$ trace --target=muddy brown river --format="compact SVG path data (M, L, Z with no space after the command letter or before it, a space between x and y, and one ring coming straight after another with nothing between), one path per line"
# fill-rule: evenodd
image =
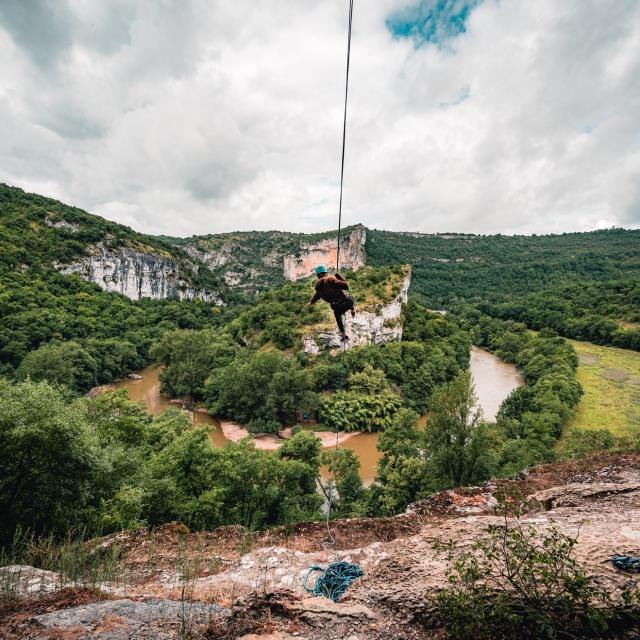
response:
M483 411L484 419L488 421L493 420L501 402L508 396L510 392L522 383L522 379L515 367L502 361L487 351L472 347L470 366L480 405ZM141 380L128 380L117 383L115 387L127 389L130 400L143 402L150 414L157 414L171 407L181 407L180 403L171 401L160 394L159 368L149 367L139 372ZM354 451L359 458L361 466L360 474L365 484L369 484L375 476L377 463L381 455L376 447L377 441L377 434L362 433L352 436L341 445ZM193 425L206 425L210 427L209 436L213 446L219 447L228 441L220 427L220 421L203 411L189 412ZM423 416L419 424L424 427L427 418Z

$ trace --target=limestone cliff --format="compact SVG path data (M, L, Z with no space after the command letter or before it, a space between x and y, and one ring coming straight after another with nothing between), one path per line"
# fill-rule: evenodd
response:
M332 268L336 265L337 251L337 237L332 237L312 243L301 243L298 255L284 256L284 275L287 280L293 281L311 276L314 272L315 267L320 264ZM356 227L349 235L341 239L339 269L357 270L364 265L366 257L365 253L366 231L365 227Z
M169 257L165 257L156 253L148 253L125 247L108 249L101 242L89 247L83 257L70 264L55 264L57 270L65 274L75 274L86 280L96 283L105 291L120 293L134 300L145 298L159 299L176 298L183 300L199 299L217 304L224 304L217 292L194 288L176 262ZM195 265L188 265L189 277L196 270Z
M437 493L411 506L403 513L389 518L346 518L332 521L333 547L326 549L327 531L325 522L308 522L251 533L239 525L192 533L180 524L115 533L92 543L101 554L116 550L119 565L109 583L86 577L87 590L81 578L21 565L0 567L0 581L6 594L21 598L0 617L0 637L21 640L45 640L55 638L140 639L186 637L177 630L188 628L192 637L264 640L335 640L431 640L445 637L444 631L434 628L433 601L427 598L449 585L446 572L450 564L434 544L453 542L464 550L486 534L488 527L521 526L541 535L551 527L576 540L571 557L593 581L612 595L612 603L619 603L621 589L637 587L637 575L616 570L609 558L615 553L636 553L640 532L640 461L638 454L599 455L589 459L550 464L531 469L518 479L499 479L480 486ZM338 604L324 598L310 598L302 586L310 566L326 566L338 553L341 560L360 564L366 575L354 582ZM493 508L503 496L524 496L520 521L507 520ZM627 632L612 637L637 638L640 628L630 615Z
M411 279L411 269L407 266L406 271L397 294L391 301L384 304L374 304L360 303L356 300L356 313L353 318L349 313L345 317L345 326L349 339L345 344L346 350L360 345L381 344L401 340L403 329L401 320L402 304L406 303ZM341 337L336 327L332 324L331 328L321 328L313 329L303 336L303 351L310 354L318 354L321 350L342 347Z
M237 232L187 238L165 238L170 243L181 248L194 259L202 262L214 273L222 278L230 286L248 292L254 292L279 286L287 281L293 281L310 276L318 264L323 264L332 269L336 266L337 243L336 232L332 231L315 234L305 234L274 231L259 232ZM361 224L343 229L341 235L340 268L346 270L357 270L366 264L365 244L368 232Z

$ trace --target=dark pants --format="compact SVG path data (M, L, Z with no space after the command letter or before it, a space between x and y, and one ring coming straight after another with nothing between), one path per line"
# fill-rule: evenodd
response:
M351 298L345 298L345 299L337 303L330 305L333 310L340 333L345 334L345 329L342 317L347 311L351 310L354 306L354 300Z

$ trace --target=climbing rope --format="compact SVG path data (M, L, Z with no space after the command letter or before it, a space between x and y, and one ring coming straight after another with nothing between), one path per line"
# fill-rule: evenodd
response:
M615 555L610 559L616 568L623 571L630 572L640 573L640 556L619 555Z
M304 589L315 596L324 596L337 602L346 591L354 580L365 574L362 568L358 565L339 560L336 553L336 561L323 568L317 565L310 567L304 579ZM339 208L337 240L336 271L339 271L340 241L342 213L347 118L348 92L352 26L353 8L353 0L349 0L349 6L346 71L341 161ZM323 548L332 547L336 541L330 526L331 513L333 498L333 491L336 484L336 477L337 459L339 444L339 431L336 426L336 436L332 466L332 479L329 484L328 499L326 518L327 540L322 544ZM313 587L307 586L310 576L319 571L321 575L317 577ZM346 349L346 345L343 340L343 354Z
M328 565L325 569L317 565L309 568L304 580L304 587L307 592L311 593L315 596L324 596L337 602L340 598L347 590L352 582L365 574L359 565L350 563L343 561L337 561ZM310 576L316 572L322 573L316 580L312 588L307 585Z
M349 8L348 27L348 37L347 56L346 69L345 92L344 107L343 126L342 147L341 164L340 185L339 208L339 214L337 242L336 270L339 270L340 239L343 195L344 169L346 138L347 114L349 75L352 25L353 7L353 0L350 0Z
M353 8L353 0L350 0L349 4L346 71L344 108L341 163L339 207L339 214L337 240L336 271L339 270L340 238L341 228L343 193L345 152L346 142L347 110L351 43ZM325 547L334 546L335 540L330 525L333 491L336 481L337 454L339 446L339 431L336 426L336 437L333 455L332 472L332 480L329 485L328 501L326 518L327 540L323 545ZM344 353L346 346L343 340L342 348Z

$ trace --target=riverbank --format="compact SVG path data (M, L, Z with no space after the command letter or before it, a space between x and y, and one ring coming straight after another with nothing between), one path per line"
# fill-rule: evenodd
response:
M285 429L278 434L261 434L253 435L253 441L257 449L268 450L274 450L278 448L288 439L292 437L292 430L290 427ZM219 427L227 440L233 442L237 442L242 439L251 435L249 431L240 424L228 421L220 421ZM314 435L320 439L323 448L328 448L335 445L336 437L335 432L325 431L313 431ZM339 439L339 444L343 444L353 437L361 435L361 432L341 432L338 437Z
M522 378L515 366L504 362L485 350L473 347L471 353L471 372L485 420L493 420L499 406L512 390L522 384ZM159 375L163 369L157 367L150 367L138 372L140 379L127 379L116 383L115 388L126 389L131 400L143 402L150 414L157 414L171 407L180 406L180 402L174 403L160 394ZM377 448L378 433L361 432L342 432L339 436L339 444L353 451L358 457L360 464L360 477L366 485L371 483L375 477L381 453ZM205 408L201 407L188 412L194 425L203 425L208 428L209 438L214 447L222 447L229 441L236 442L250 435L247 429L240 424L230 421L221 421L208 414ZM279 434L253 435L253 441L256 447L268 451L274 451L291 437L291 429L285 429ZM336 432L326 431L314 431L314 435L320 438L323 449L331 449L335 444ZM427 416L421 416L418 428L425 428Z

